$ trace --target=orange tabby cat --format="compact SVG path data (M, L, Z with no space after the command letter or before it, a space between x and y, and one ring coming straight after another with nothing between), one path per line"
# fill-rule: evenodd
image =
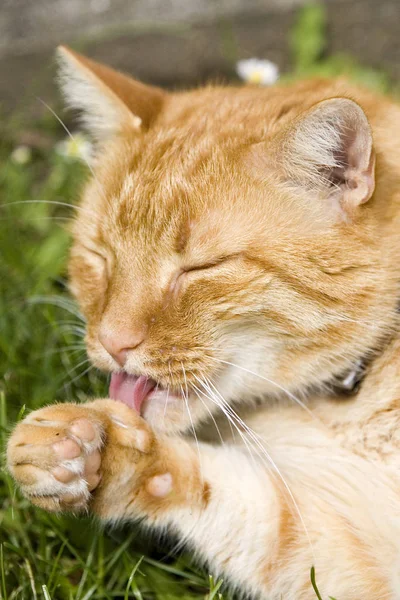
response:
M398 324L400 245L400 143L395 132L400 128L400 108L391 102L341 82L314 81L266 89L209 86L195 91L170 93L140 83L64 48L60 48L61 82L68 104L82 112L85 123L98 139L97 157L75 221L70 265L71 287L87 319L87 350L94 365L112 373L109 399L80 404L56 404L31 413L13 432L8 447L8 466L25 494L38 506L55 511L89 510L105 521L141 520L154 529L177 532L211 568L242 591L267 600L299 600L315 598L309 578L310 566L315 566L322 597L334 596L339 600L386 600L400 598L400 388ZM361 378L361 391L350 400L334 396ZM190 431L203 432L197 443Z

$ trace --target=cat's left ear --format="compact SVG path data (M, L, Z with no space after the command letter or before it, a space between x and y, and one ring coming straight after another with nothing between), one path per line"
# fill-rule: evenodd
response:
M357 207L371 199L375 185L375 157L373 147L371 129L365 113L357 103L347 98L334 98L320 102L298 117L282 131L278 133L273 143L273 162L277 165L282 176L292 186L301 186L311 193L315 192L327 201L327 210L331 207L336 207L336 211L344 216L352 214Z
M57 50L57 58L59 66L59 82L68 107L78 110L85 128L96 138L101 139L111 137L123 131L135 131L148 129L159 113L168 94L159 88L144 84L106 66L96 62L64 46L60 46Z

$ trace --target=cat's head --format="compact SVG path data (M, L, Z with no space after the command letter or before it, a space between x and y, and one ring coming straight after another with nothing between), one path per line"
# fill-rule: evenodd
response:
M111 394L137 407L153 425L169 430L185 428L235 401L300 393L345 371L376 342L385 323L387 304L380 302L379 247L372 226L371 196L374 190L374 156L370 127L362 108L352 100L332 95L325 83L275 89L209 87L187 92L167 93L129 78L62 47L59 51L62 88L69 105L80 110L86 124L98 142L92 173L76 216L70 264L71 287L87 320L87 350L94 365L112 373Z

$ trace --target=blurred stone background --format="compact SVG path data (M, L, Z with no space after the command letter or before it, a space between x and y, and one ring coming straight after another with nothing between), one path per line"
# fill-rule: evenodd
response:
M290 51L288 36L299 7L305 0L0 0L0 105L3 115L16 110L37 114L44 109L36 99L37 95L51 103L57 97L53 80L53 49L60 43L70 44L74 48L148 82L169 87L197 84L206 80L231 80L235 75L234 67L237 59L255 56L272 60L284 71L290 68ZM327 35L329 52L347 52L363 64L385 70L392 77L400 81L400 0L325 0L328 26Z

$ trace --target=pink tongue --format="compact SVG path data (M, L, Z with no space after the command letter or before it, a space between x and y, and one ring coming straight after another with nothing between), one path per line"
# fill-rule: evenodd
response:
M109 391L110 398L122 402L135 410L140 414L141 407L148 394L153 390L156 385L155 381L144 376L133 376L124 372L112 373Z

